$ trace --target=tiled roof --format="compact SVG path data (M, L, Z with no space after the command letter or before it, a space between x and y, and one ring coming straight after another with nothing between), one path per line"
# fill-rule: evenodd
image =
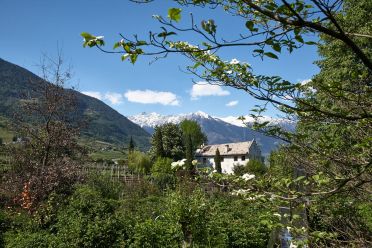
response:
M251 141L243 142L232 143L220 144L210 145L206 145L196 151L196 156L215 156L215 154L218 147L221 156L234 155L238 155L247 154L254 140Z

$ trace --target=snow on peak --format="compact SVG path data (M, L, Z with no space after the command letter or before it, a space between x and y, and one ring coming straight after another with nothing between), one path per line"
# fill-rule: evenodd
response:
M172 123L177 124L186 119L196 120L200 119L211 119L221 121L235 126L244 127L248 125L253 124L254 118L248 115L244 116L245 120L243 121L236 116L218 117L211 116L203 111L198 111L196 112L187 114L169 115L162 115L155 112L149 113L143 112L139 114L133 116L129 116L128 119L142 127L149 127L153 128L158 125L162 125L168 123ZM295 125L295 122L280 118L275 118L267 116L263 116L258 120L261 122L267 121L274 125L278 125L284 127L289 127L289 129L293 129Z
M199 110L200 111L198 111L194 113L189 114L192 115L199 116L205 118L210 118L212 117L208 114L204 112Z
M276 125L284 128L288 130L294 130L296 123L295 121L290 120L282 118L275 118L268 116L263 116L258 118L258 122L262 123L265 122L269 122L271 126L272 125ZM243 116L245 120L242 120L238 117L234 116L220 117L216 117L216 118L235 126L244 127L251 125L255 122L255 120L252 116L246 115L247 116Z

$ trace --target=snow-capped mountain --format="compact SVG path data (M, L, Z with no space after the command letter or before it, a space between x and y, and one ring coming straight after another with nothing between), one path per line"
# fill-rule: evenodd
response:
M167 123L179 124L182 120L187 119L189 119L194 120L203 118L206 119L214 119L213 117L201 111L198 111L198 112L186 114L172 115L161 115L155 112L149 113L144 112L140 114L128 117L130 120L143 128L151 134L153 133L155 126L160 125Z
M264 155L268 155L281 141L264 135L247 127L243 122L234 117L231 116L223 118L215 117L209 115L201 111L193 113L174 115L161 115L157 113L143 113L128 117L128 119L137 124L152 134L154 130L155 126L170 123L178 124L185 119L189 119L197 121L208 138L208 143L212 144L236 142L251 140L255 138L260 145ZM251 117L247 118L245 122L254 121ZM276 121L274 118L272 122Z
M289 131L294 131L295 127L296 127L296 123L295 121L282 118L275 118L267 116L263 116L258 119L260 123L267 122L269 122L269 125L272 125L279 126ZM219 119L236 126L244 127L251 126L255 122L254 118L248 115L246 115L242 117L244 117L244 121L234 116L220 117L216 117Z

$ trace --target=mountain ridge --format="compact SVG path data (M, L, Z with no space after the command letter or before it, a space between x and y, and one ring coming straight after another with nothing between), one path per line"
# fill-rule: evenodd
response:
M154 112L150 113L143 112L133 116L128 116L129 119L143 128L150 133L153 133L155 126L167 123L179 124L183 119L189 119L197 121L208 138L208 142L211 144L215 144L237 142L246 141L256 139L261 147L263 154L267 156L272 151L276 149L279 144L283 143L282 141L265 135L246 126L240 126L233 123L226 122L223 118L215 117L201 111L198 111L193 113L173 115L162 115ZM285 123L284 119L280 120L273 118L272 122L281 123ZM293 123L286 124L292 125ZM290 127L294 129L294 126Z
M81 118L89 118L90 121L88 126L81 131L84 137L95 139L122 145L128 143L131 135L141 148L148 149L150 136L147 132L137 125L103 102L95 98L83 94L73 89L65 89L75 95L77 100L77 115ZM38 76L24 68L0 58L0 115L11 120L19 105L23 94L31 92L33 88L29 81L37 81L46 82Z

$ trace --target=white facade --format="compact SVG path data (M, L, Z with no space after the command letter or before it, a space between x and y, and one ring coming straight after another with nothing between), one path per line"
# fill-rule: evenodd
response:
M221 163L222 172L225 173L232 174L234 166L240 165L244 165L251 159L262 160L261 152L255 140L251 140L253 141L246 142L232 143L226 144L210 145L204 146L196 151L196 157L199 163L205 166L210 166L215 168L214 159L217 148L218 149L222 158Z

